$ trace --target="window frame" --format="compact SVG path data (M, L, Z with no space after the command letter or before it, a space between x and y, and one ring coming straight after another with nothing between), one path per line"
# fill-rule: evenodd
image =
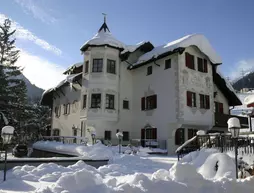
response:
M97 73L103 72L103 58L95 58L93 59L92 72Z
M198 69L199 72L208 73L207 60L199 57L197 57Z
M165 66L164 70L171 68L171 59L166 59L165 62ZM170 63L167 63L168 62Z
M147 96L145 100L146 100L146 108L144 109L148 110L152 110L157 108L157 95L156 94L154 95Z
M101 101L102 94L100 93L92 93L91 96L91 107L89 108L101 108L101 107L102 99ZM97 96L96 95L98 96L94 99L93 97Z
M86 94L84 95L83 96L83 109L87 108L87 94Z
M209 95L199 94L200 98L200 109L210 109L210 96Z
M112 138L111 139L112 135L111 136L112 132L109 130L105 130L104 133L104 140L109 140L109 142Z
M130 140L129 131L123 131L122 134L123 132L123 136L122 140L125 141L129 141Z
M129 101L127 100L123 100L123 109L125 109L129 110ZM127 105L126 106L126 104L127 104Z
M107 73L114 74L116 74L116 61L115 60L107 59Z
M190 69L195 70L195 59L194 55L191 54L187 52L185 52L185 63L186 67L188 67Z
M111 109L111 110L115 109L115 95L111 94L106 94L105 109Z
M152 66L148 66L147 69L147 76L151 75L153 71L153 70Z
M175 145L179 145L178 146L182 145L185 141L185 129L183 128L178 128L175 133Z
M85 73L89 73L89 61L88 59L85 63Z
M187 101L186 102L187 106L192 107L197 107L196 93L191 91L187 91L186 94Z
M223 103L219 102L215 102L217 101L213 102L215 103L215 113L219 113L224 114L224 107Z

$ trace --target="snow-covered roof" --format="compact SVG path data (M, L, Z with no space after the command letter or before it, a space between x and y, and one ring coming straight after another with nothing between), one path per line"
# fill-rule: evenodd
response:
M82 62L77 62L79 63L76 63L67 68L63 73L64 74L68 73L69 71L75 68L81 67L83 64Z
M148 41L144 41L140 42L138 44L134 45L126 45L124 49L121 53L122 54L124 54L128 52L134 52L135 51L140 47L147 43L151 43Z
M117 48L124 49L125 47L125 45L121 42L115 38L109 30L106 24L107 23L104 23L96 35L91 39L84 43L81 47L81 51L85 50L88 46L95 45L93 46L108 45Z
M189 35L168 43L164 45L156 47L151 51L141 56L140 57L137 62L133 66L149 61L151 59L156 58L161 55L168 52L173 51L178 48L185 48L191 46L196 46L206 55L207 55L211 62L215 64L221 64L222 62L221 58L220 57L215 51L205 36L201 34L192 34L194 35Z
M67 76L54 87L44 91L42 95L41 102L41 104L43 104L46 102L44 101L48 94L51 93L67 83L73 83L74 80L78 78L78 76L82 76L82 72L77 74L72 74Z

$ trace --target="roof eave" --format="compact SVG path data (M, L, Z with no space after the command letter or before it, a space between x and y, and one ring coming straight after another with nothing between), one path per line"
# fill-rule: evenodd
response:
M84 52L90 47L105 47L106 46L112 48L120 50L118 51L122 51L125 49L123 48L122 48L114 46L108 44L94 45L87 44L83 45L80 49L83 53Z

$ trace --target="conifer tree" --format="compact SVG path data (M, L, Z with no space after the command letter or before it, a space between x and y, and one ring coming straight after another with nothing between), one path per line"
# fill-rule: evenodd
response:
M6 19L0 26L0 64L1 62L0 71L0 101L4 100L5 104L7 104L8 109L8 113L12 119L13 119L17 122L23 121L25 117L25 108L27 101L27 93L25 81L21 79L20 74L21 76L21 71L20 67L14 66L18 59L20 51L16 48L15 43L16 39L14 37L16 30L11 30L11 20Z

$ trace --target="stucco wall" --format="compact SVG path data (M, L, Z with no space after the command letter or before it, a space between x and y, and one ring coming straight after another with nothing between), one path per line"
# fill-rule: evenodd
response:
M188 47L183 54L179 56L178 64L179 66L179 95L180 111L178 119L180 123L188 125L192 124L193 125L203 125L205 130L209 129L213 126L214 122L214 113L213 88L212 67L207 57L203 54L195 47ZM197 64L197 57L206 58L208 63L208 73L199 72ZM200 109L200 101L199 94L210 95L210 109ZM185 52L187 52L194 55L195 61L195 70L186 67L185 58ZM189 91L196 93L196 101L197 107L187 107L187 97L186 92Z
M69 86L66 86L61 88L64 94L64 95L60 92L58 91L59 96L55 94L56 99L53 102L52 126L52 130L56 128L61 130L60 131L60 135L65 136L73 136L73 132L72 129L73 125L80 128L79 122L80 112L80 108L81 104L80 99L80 87L77 85L74 86L78 89L76 91ZM66 103L70 103L70 114L66 115L64 115L64 109L63 104L68 104ZM56 106L60 106L58 105L62 106L61 107L60 117L56 117L54 110ZM75 106L74 104L73 106L73 101L77 101ZM80 132L79 130L78 133Z

